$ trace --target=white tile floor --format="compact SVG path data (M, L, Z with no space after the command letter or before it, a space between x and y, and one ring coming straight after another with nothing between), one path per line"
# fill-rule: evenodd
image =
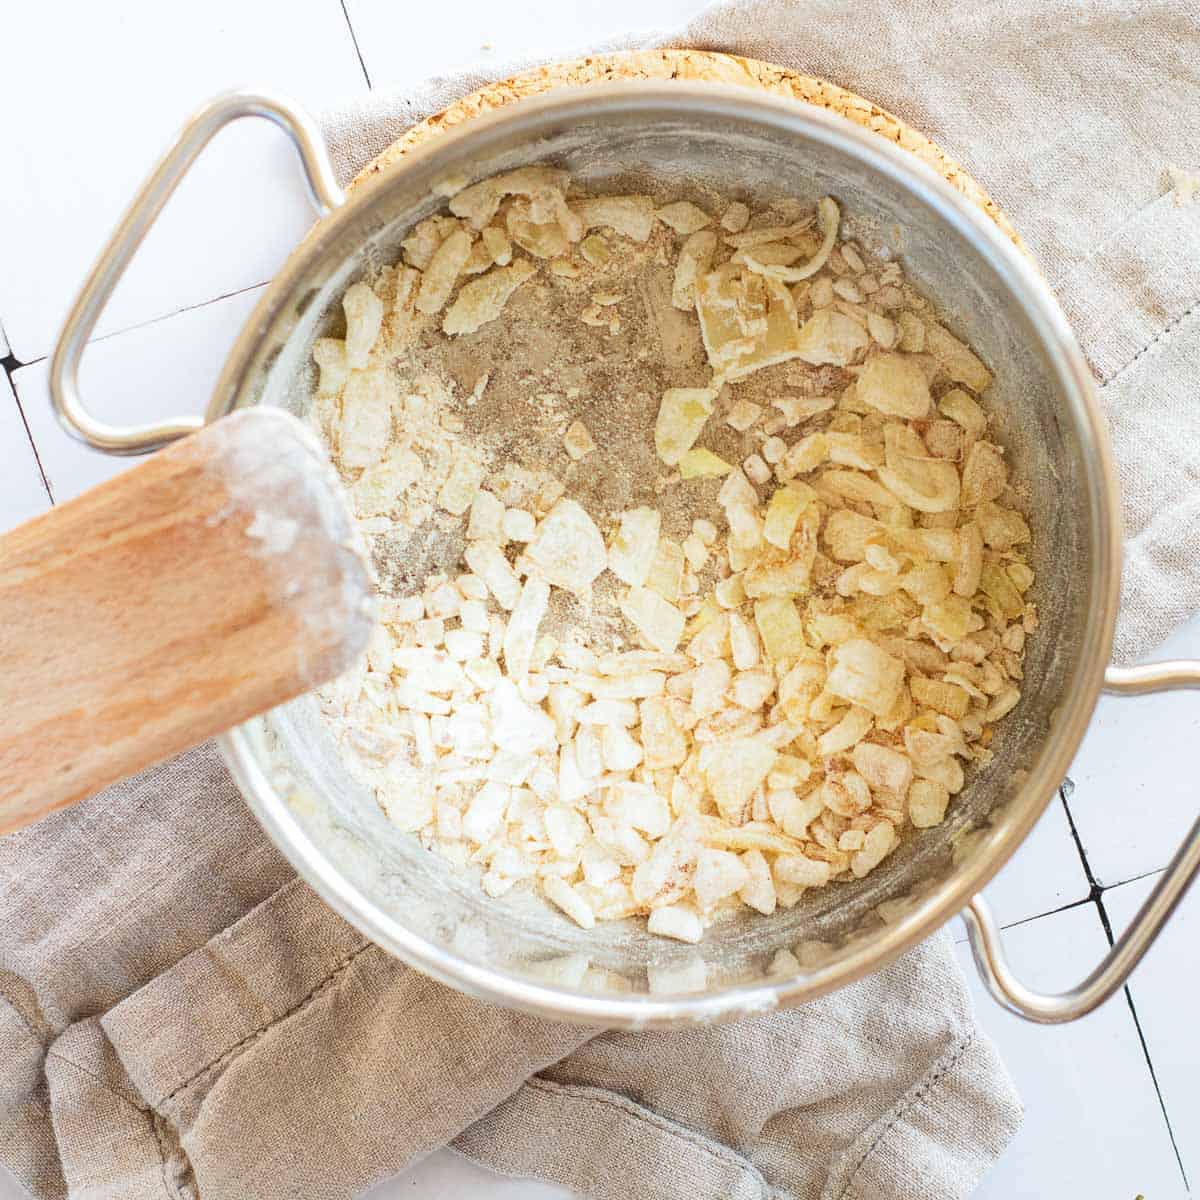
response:
M0 74L0 160L6 169L0 204L0 346L9 377L0 381L0 529L13 526L121 468L66 438L49 414L45 359L73 290L155 154L194 105L225 86L249 83L291 93L315 108L383 86L400 85L465 62L544 53L603 41L633 27L666 27L702 8L702 0L613 0L609 3L461 0L450 23L432 6L399 5L383 0L311 0L303 6L214 0L193 8L134 0L71 7L72 36L63 38L61 2L13 7L4 14L5 68ZM1000 1045L1028 1105L1028 1120L980 1197L1090 1196L1103 1200L1169 1200L1188 1195L1184 1169L1200 1180L1200 1039L1191 1018L1200 963L1200 893L1186 899L1173 926L1123 996L1073 1028L1037 1028L1008 1017L978 992L981 1020ZM81 375L85 394L98 413L120 420L202 409L223 353L267 279L310 220L287 148L269 127L227 130L179 192L108 309ZM1102 916L1118 934L1159 871L1196 812L1194 753L1200 706L1194 695L1104 702L1071 771L1074 792L1053 804L1027 844L989 889L1016 963L1034 985L1062 986L1082 975L1107 945ZM457 1196L494 1200L549 1200L561 1191L491 1176L444 1152L369 1193L376 1200ZM1171 641L1171 653L1200 655L1200 618ZM19 1195L0 1177L0 1200Z
M1142 876L1163 866L1198 812L1195 755L1200 726L1200 705L1194 693L1176 693L1135 699L1108 697L1101 699L1090 730L1068 774L1076 786L1070 805L1097 882L1106 887ZM1200 657L1200 623L1193 621L1168 640L1158 652L1162 658Z
M1128 1200L1141 1193L1156 1200L1174 1200L1188 1195L1140 1040L1123 995L1078 1023L1051 1030L1034 1025L995 1009L973 973L967 945L958 945L959 958L972 981L976 1004L1020 1087L1026 1107L1025 1121L1005 1156L976 1194L982 1200L1033 1200L1044 1197L1117 1197ZM1095 904L1087 903L1009 930L1005 939L1014 965L1031 986L1056 990L1075 984L1089 970L1109 946Z
M225 355L256 302L261 289L257 287L98 339L87 350L80 369L80 390L85 403L98 417L118 424L150 422L204 411ZM105 455L68 436L52 411L48 385L49 360L44 358L13 371L12 379L54 501L61 502L135 464L139 460Z
M6 6L3 37L10 50L0 77L0 112L5 113L5 212L0 227L0 310L11 349L23 363L47 353L70 296L155 156L168 144L182 118L212 93L253 80L318 108L362 92L366 85L338 0L303 5L303 20L286 0L210 0L195 6L164 5L152 0L121 0L116 5L70 5L70 36L63 36L63 3ZM100 334L134 325L267 280L311 220L288 143L263 121L226 130L190 174L144 246L101 321Z
M1200 1112L1200 1038L1195 1035L1195 980L1200 977L1200 907L1194 901L1181 909L1136 974L1128 987L1131 1007L1137 1014L1163 1100L1164 1108L1173 1125L1182 1168L1194 1185L1200 1178L1200 1140L1196 1135L1197 1116ZM1102 901L1115 935L1119 936L1155 883L1158 874L1106 891Z

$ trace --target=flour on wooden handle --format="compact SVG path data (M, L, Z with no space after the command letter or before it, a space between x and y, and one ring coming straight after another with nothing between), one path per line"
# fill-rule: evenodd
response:
M150 460L0 538L0 704L8 716L0 733L0 834L12 831L340 674L363 652L373 626L373 581L335 474L319 444L301 423L280 410L256 408L230 416L154 456Z

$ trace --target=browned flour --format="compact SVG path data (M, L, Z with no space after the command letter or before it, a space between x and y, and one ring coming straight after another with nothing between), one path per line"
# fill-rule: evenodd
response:
M607 537L622 511L644 504L659 509L663 536L682 542L697 517L720 520L715 501L721 479L683 481L656 456L653 435L661 394L669 387L707 387L712 374L694 314L671 306L673 263L681 238L660 223L644 245L608 234L612 260L571 278L543 270L509 300L500 319L463 338L445 338L436 319L421 322L403 353L393 359L399 393L428 398L427 410L404 420L406 430L428 445L431 468L413 494L423 519L414 530L391 525L369 539L385 595L406 595L420 590L429 574L454 572L466 541L463 521L437 509L434 500L447 461L468 454L483 462L491 487L508 505L531 506L540 488L554 479L588 510ZM850 378L841 368L793 362L766 368L720 391L703 443L734 465L759 448L764 438L762 422L743 434L722 419L736 399L757 402L769 416L771 399L788 395L829 395L843 388ZM551 618L557 634L573 623L582 638L600 632L612 637L624 624L610 602L616 581L602 576L587 628L577 627L585 615L566 593L555 592ZM563 448L564 433L578 419L588 428L597 447L581 461L573 461ZM598 295L609 301L602 308L614 324L591 325L580 319ZM758 224L794 219L794 209L762 212ZM392 271L385 271L377 289L386 302L394 295ZM822 423L816 418L790 432L801 433ZM711 585L713 565L700 576Z

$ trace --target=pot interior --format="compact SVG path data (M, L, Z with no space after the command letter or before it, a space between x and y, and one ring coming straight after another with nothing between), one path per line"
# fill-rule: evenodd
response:
M440 178L463 172L471 181L533 161L561 165L592 192L645 190L703 201L712 191L757 203L835 195L863 244L898 255L910 280L936 301L953 331L970 342L996 374L989 399L1031 527L1041 630L1028 639L1023 701L998 730L993 764L969 778L940 827L906 834L902 845L866 880L808 891L792 910L744 916L710 929L699 947L682 946L646 934L640 921L603 924L585 932L533 897L514 892L496 901L387 821L370 792L347 773L312 698L301 698L244 727L233 738L233 753L265 774L247 787L252 804L311 881L384 946L456 985L521 1005L624 1023L732 1015L779 1001L792 1003L860 973L948 916L961 899L963 881L977 884L1006 857L1057 786L1093 703L1112 619L1104 463L1072 345L1050 300L1030 295L1031 272L923 167L844 121L803 107L695 87L623 89L541 105L525 102L505 116L443 138L357 193L346 210L320 225L271 287L214 408L263 402L303 413L315 384L310 348L315 337L343 333L340 297L350 282L399 257L399 240L442 203L429 189ZM802 972L783 979L769 969L777 950L795 952Z

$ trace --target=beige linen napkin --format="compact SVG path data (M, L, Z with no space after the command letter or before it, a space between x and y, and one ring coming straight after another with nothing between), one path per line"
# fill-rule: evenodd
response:
M446 1142L496 1170L542 1177L604 1200L640 1195L656 1200L909 1200L967 1196L1016 1128L1020 1107L994 1050L978 1029L945 937L930 941L878 975L799 1010L722 1027L669 1034L611 1034L559 1026L471 1001L424 979L370 945L300 884L254 824L210 746L199 749L0 843L0 1160L38 1197L346 1198ZM804 5L774 2L717 5L683 33L642 41L732 50L828 77L884 104L955 154L1011 215L1063 300L1101 381L1121 464L1130 541L1120 648L1126 656L1147 650L1200 603L1200 563L1194 549L1200 434L1193 380L1200 378L1200 206L1177 208L1161 191L1159 173L1170 161L1186 167L1200 108L1200 24L1194 4L1068 3L939 6L891 0L808 0ZM466 73L341 113L329 122L346 176L411 124L485 79Z
M0 1071L0 1159L38 1198L69 1195L90 1200L348 1198L447 1142L489 1168L558 1182L597 1200L767 1200L777 1196L944 1200L967 1196L1020 1122L1020 1105L993 1047L977 1027L945 934L908 954L887 970L805 1008L732 1025L673 1033L605 1033L538 1020L465 998L403 966L364 939L294 878L255 826L211 746L205 746L0 842Z

